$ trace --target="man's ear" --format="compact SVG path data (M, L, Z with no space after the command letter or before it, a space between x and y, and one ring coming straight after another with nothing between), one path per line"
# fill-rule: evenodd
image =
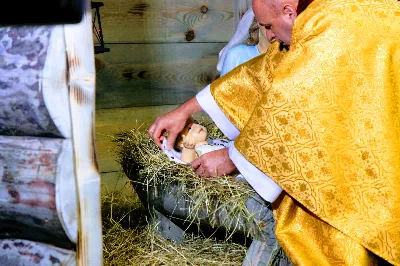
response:
M297 17L297 11L296 7L290 4L285 4L283 7L283 15L288 17L288 18L294 22Z

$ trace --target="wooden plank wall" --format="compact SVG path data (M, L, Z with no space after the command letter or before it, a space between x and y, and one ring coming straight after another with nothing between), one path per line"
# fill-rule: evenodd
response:
M110 52L96 55L97 82L96 87L96 109L111 108L179 104L193 96L217 76L216 65L219 52L233 36L237 22L250 5L251 0L132 0L99 0L105 4L100 10L105 47L110 48Z

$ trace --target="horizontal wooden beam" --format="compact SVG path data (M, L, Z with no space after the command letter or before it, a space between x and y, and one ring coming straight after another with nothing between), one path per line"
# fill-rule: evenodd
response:
M139 0L122 1L118 0L101 0L105 4L100 9L104 43L126 43L139 42L143 43L156 42L228 42L233 35L235 28L235 12L237 11L234 2L223 0L195 0L191 1L171 0L149 0L145 1Z
M96 83L96 109L156 105L179 104L194 96L199 91L215 79L217 72L216 67L219 51L224 47L225 43L204 43L200 44L194 43L183 43L179 44L146 44L124 45L110 45L111 53L96 55Z

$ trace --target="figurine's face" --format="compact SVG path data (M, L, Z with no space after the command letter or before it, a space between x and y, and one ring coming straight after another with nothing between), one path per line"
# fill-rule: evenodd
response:
M181 134L179 134L177 138L174 146L175 150L180 152L183 148L183 140L182 136L191 136L196 144L200 142L205 141L207 137L207 132L206 128L198 124L194 123L190 123L182 130Z
M198 143L206 140L207 136L207 131L205 127L198 124L192 123L193 124L189 124L186 128L187 128L187 132L186 134L182 133L182 135L189 136L190 136L194 139L195 143Z

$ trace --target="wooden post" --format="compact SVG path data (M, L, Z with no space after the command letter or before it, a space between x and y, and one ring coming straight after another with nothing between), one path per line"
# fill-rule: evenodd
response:
M100 196L100 177L97 164L94 137L95 81L94 48L92 33L92 26L90 1L86 1L85 13L82 21L78 25L65 25L65 36L68 64L70 102L72 126L72 138L76 181L77 187L78 211L78 232L77 255L77 265L91 266L96 265L102 265L102 238L101 219Z

